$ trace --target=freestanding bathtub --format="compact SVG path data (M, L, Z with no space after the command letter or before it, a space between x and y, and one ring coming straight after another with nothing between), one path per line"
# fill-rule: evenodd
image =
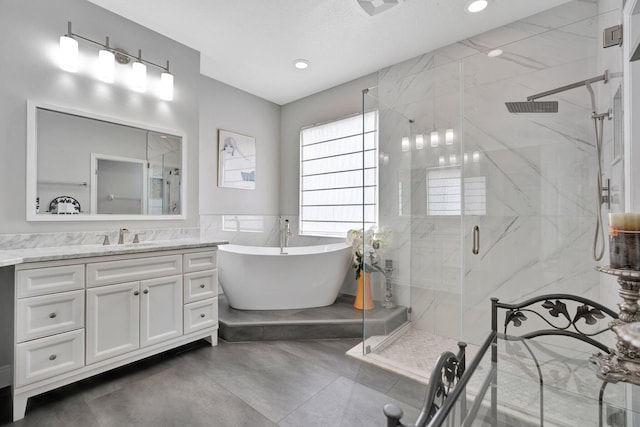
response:
M268 310L295 309L328 306L334 303L351 264L351 246L343 243L325 245L285 248L286 254L280 254L280 247L260 247L229 244L219 246L218 257L218 273L219 282L231 307L244 310Z

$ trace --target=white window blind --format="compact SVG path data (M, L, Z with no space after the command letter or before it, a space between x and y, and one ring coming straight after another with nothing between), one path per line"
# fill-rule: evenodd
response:
M350 117L301 130L300 142L300 234L307 235L344 237L349 229L361 229L364 221L366 228L377 223L378 180L377 161L377 137L378 119L377 111Z
M461 182L461 168L430 169L427 173L427 211L428 215L461 215L462 188ZM464 178L464 194L465 214L470 215L486 215L486 177L482 176Z

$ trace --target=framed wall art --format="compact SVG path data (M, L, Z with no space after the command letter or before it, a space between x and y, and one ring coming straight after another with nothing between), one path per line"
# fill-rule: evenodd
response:
M223 187L255 190L256 172L256 142L254 137L248 136L225 130L218 129L218 159L219 163L218 172L218 186Z

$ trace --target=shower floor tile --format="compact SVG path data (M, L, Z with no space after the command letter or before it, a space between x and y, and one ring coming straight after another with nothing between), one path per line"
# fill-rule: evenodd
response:
M280 340L312 339L361 338L363 334L362 328L363 316L362 311L353 308L353 296L340 295L335 303L329 306L316 308L288 310L237 310L230 307L224 295L219 295L219 338L229 342ZM407 321L407 307L397 307L393 309L386 309L378 306L372 310L366 310L367 334L388 335Z

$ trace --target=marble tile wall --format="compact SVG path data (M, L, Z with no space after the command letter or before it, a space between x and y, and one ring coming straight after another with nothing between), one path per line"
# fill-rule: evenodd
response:
M595 83L599 112L608 110L622 81L620 49L616 48L603 52L600 39L604 28L619 20L620 10L611 1L600 4L595 1L571 1L564 5L379 71L379 89L373 95L380 109L380 151L389 154L389 162L380 165L380 222L394 231L394 247L389 251L397 268L394 279L398 301L413 308L413 326L455 339L481 341L489 327L489 298L495 296L510 302L543 293L560 292L599 297L599 278L591 255L596 213L596 151L589 93L583 87L547 98L559 101L558 114L511 114L505 109L504 101L525 101L527 96L601 74L608 68L612 76L609 84ZM440 217L426 214L426 171L439 166L439 157L444 155L449 168L449 155L454 153L465 177L483 176L486 180L486 215ZM425 150L400 151L401 136L425 134ZM471 228L477 224L481 231L481 251L477 256L471 254ZM613 122L605 122L604 151L612 152ZM603 162L605 177L620 175L610 157ZM428 136L434 128L440 131L440 147L430 148ZM456 137L452 146L443 146L445 128L453 128ZM399 182L408 201L399 217ZM464 163L464 154L480 153L479 161ZM486 52L499 47L505 53L495 58L487 57Z

